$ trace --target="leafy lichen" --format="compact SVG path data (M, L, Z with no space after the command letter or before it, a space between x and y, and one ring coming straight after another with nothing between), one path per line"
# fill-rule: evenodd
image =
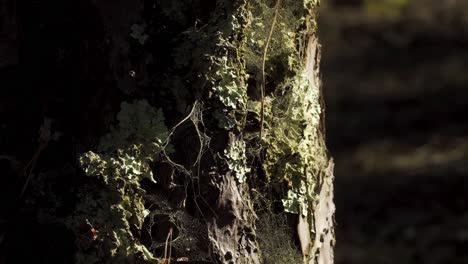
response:
M318 128L321 110L318 100L318 89L302 76L300 75L294 78L289 79L284 83L282 95L273 99L270 110L271 114L267 117L268 133L265 142L268 146L266 153L266 159L264 163L264 168L267 176L275 182L279 182L286 181L289 190L287 196L282 200L286 211L293 213L301 213L306 215L308 210L308 202L315 198L310 196L315 190L316 175L313 174L320 169L321 164L319 157L323 156L323 149L319 141L318 132Z
M150 263L156 260L148 250L134 237L133 228L141 229L145 216L149 214L145 209L143 203L143 196L145 192L140 186L140 182L145 178L154 181L150 166L160 152L165 148L168 131L165 125L162 111L152 107L144 100L131 103L122 103L121 110L117 117L119 125L101 139L97 153L90 151L82 155L79 161L86 175L93 178L96 186L89 188L94 190L91 194L84 188L79 195L81 199L74 216L69 221L69 225L79 233L79 229L88 229L84 236L77 238L78 252L76 256L76 263L101 263L105 260L111 259L113 263Z
M215 112L214 117L219 121L219 127L228 130L233 129L235 124L241 128L247 102L247 90L245 68L245 64L241 58L246 40L243 32L250 22L251 15L245 4L242 4L235 14L228 17L224 22L218 24L222 28L216 28L215 39L215 52L208 56L209 64L208 70L204 75L211 87L211 94L221 102L222 106L219 111Z
M227 56L224 56L220 58L213 58L214 65L218 67L215 73L211 78L211 81L213 86L213 90L216 94L217 98L222 102L224 106L230 109L244 108L246 101L246 89L242 87L239 83L239 79L234 66L228 64L228 60Z
M281 5L289 8L281 8L278 17L278 22L273 30L274 34L270 44L266 59L267 63L267 74L275 79L281 80L286 76L292 76L300 72L302 64L301 59L304 49L304 39L307 35L304 26L307 16L309 8L303 7L317 1L309 0L304 2L291 0L282 0ZM262 0L255 0L252 5L253 13L252 21L247 36L246 48L247 60L247 70L254 72L259 72L262 64L263 56L263 49L268 36L271 24L275 14L275 8L269 6L268 1Z
M304 7L307 9L311 9L319 5L320 4L320 0L304 0L303 3L304 3Z
M246 146L246 142L241 139L237 139L231 134L231 139L229 144L224 151L224 155L229 168L235 175L240 184L246 182L246 175L250 172L250 168L247 165Z
M297 1L287 0L282 1L282 6L289 6L280 10L278 22L271 40L270 48L266 53L266 58L262 57L262 48L265 43L275 11L270 2L262 0L255 0L253 4L253 17L250 30L247 35L247 69L252 76L256 76L256 84L261 83L259 76L261 62L264 58L267 66L265 70L267 81L265 85L267 93L264 102L266 136L262 139L265 146L265 159L263 163L263 168L267 177L273 185L282 190L283 183L288 187L284 192L283 203L285 211L292 213L307 215L309 208L315 200L317 177L322 165L322 157L326 156L324 147L318 130L321 110L319 100L319 88L310 82L307 77L303 75L305 65L304 60L308 40L316 28L313 17L313 11L320 2L316 0ZM249 111L255 112L260 110L251 106ZM248 105L252 106L259 105L249 101Z

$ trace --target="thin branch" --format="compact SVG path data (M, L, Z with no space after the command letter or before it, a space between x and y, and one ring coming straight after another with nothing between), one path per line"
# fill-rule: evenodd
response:
M261 96L261 117L260 126L261 124L260 131L260 140L262 139L264 122L264 116L265 92L266 81L265 74L265 70L266 58L268 50L268 49L272 36L276 23L281 3L281 0L277 0L275 10L275 14L273 20L267 40L264 48L262 62L262 75Z

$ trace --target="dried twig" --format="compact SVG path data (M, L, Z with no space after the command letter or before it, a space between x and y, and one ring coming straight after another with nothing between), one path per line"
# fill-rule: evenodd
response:
M166 240L165 246L164 257L165 263L170 264L171 258L172 240L172 231L173 231L172 227L170 227Z
M45 120L44 125L40 127L39 136L39 142L40 140L39 146L36 151L32 158L28 163L24 169L24 174L28 176L27 177L20 194L20 199L22 198L26 190L31 179L38 159L39 159L40 155L44 149L48 146L49 142L51 139L50 125L50 121L49 120ZM28 173L28 169L29 167L29 171Z

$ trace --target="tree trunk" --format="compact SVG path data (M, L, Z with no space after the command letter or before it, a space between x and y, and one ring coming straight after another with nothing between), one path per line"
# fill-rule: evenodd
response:
M324 114L319 73L320 53L316 22L317 0L193 0L127 1L114 2L98 1L78 4L76 11L64 6L51 6L58 18L50 19L39 17L35 23L44 23L46 30L37 28L25 17L18 19L23 41L23 63L40 70L40 61L49 62L47 70L56 69L60 74L34 75L38 83L57 80L43 97L42 104L47 108L60 91L60 86L70 86L71 98L63 91L61 99L73 101L74 123L64 136L73 139L73 150L79 160L79 167L73 187L74 199L73 210L65 216L50 215L73 232L74 240L74 261L78 263L163 263L188 261L195 263L333 263L334 230L333 165L325 147ZM38 145L45 146L55 140L53 130L44 120ZM34 200L41 191L25 186L26 196ZM28 14L32 6L23 5L18 9L21 15ZM44 35L52 39L58 39L61 44L52 44L43 39ZM65 25L63 36L51 24L58 26ZM35 47L24 40L40 42Z

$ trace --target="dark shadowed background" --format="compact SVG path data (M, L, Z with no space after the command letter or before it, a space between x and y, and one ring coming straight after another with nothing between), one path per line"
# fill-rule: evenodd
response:
M327 105L327 142L336 162L337 242L336 253L337 264L424 263L468 263L468 206L466 202L468 167L466 163L468 156L468 124L465 110L468 106L468 0L323 0L319 25L323 47L322 69Z

